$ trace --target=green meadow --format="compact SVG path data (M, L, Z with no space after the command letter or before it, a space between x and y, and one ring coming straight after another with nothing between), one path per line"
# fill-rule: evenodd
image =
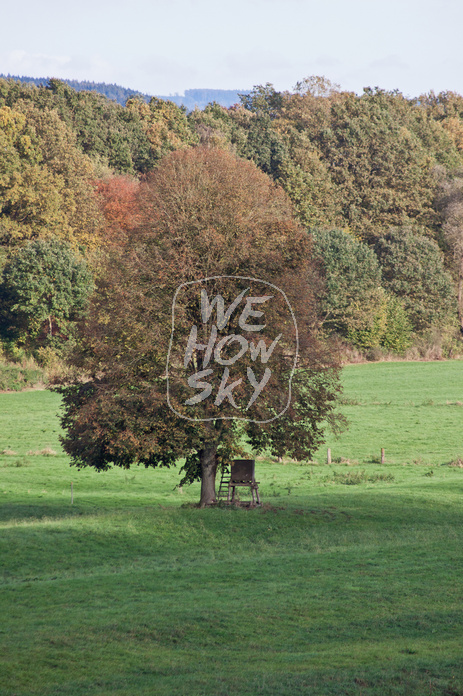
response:
M263 506L253 509L220 505L212 509L198 510L199 484L178 489L178 470L115 469L101 474L71 467L59 444L59 396L46 390L0 394L0 696L219 696L264 695L463 696L463 361L426 363L379 363L347 366L343 371L344 389L341 408L351 425L338 439L331 434L312 462L299 463L258 458L256 466ZM332 464L326 464L327 446L331 449Z

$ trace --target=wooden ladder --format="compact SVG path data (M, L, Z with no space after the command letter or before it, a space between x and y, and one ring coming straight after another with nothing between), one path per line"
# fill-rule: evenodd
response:
M223 499L227 500L228 496L230 477L230 473L227 469L222 470L220 483L217 495L217 501Z

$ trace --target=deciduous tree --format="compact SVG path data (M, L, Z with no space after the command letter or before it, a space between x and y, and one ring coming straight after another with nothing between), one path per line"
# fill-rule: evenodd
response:
M239 451L239 437L244 433L257 452L266 446L299 458L307 457L322 443L324 423L333 417L338 386L336 357L319 341L314 292L317 279L312 260L309 237L297 223L286 194L252 164L213 148L192 148L167 155L142 188L140 195L142 219L118 254L113 254L107 273L94 296L90 315L73 362L83 377L62 388L65 412L62 425L68 430L63 442L75 465L105 470L113 465L128 467L135 461L147 467L170 466L185 456L184 481L201 480L201 506L214 502L216 467L227 465ZM285 417L285 429L274 428L278 414ZM296 371L292 392L290 388L292 371Z
M381 287L381 270L374 252L365 244L346 231L334 229L332 230L313 230L314 252L321 258L325 280L320 305L325 326L330 330L345 336L352 330L360 331L369 329L373 324L375 318L383 302L383 291Z
M442 231L443 241L449 250L450 264L456 281L459 324L463 334L463 169L457 170L452 174L448 173L443 167L438 167L435 171L439 186L436 202L437 207L442 217Z
M77 149L75 136L53 111L37 109L32 103L22 103L16 110L5 106L0 109L0 144L3 156L0 162L0 225L2 233L0 243L13 245L35 238L55 237L67 241L76 247L82 245L89 247L97 245L100 226L100 218L92 183L94 172L91 161Z
M65 337L72 332L71 323L81 316L86 308L89 296L93 288L93 281L84 259L76 255L68 244L55 239L56 240L35 240L17 249L9 256L3 269L0 287L0 328L3 336L13 338L31 347L58 336Z
M139 185L138 180L127 175L120 175L98 180L95 184L99 206L103 214L105 222L103 235L107 244L119 244L123 242L127 233L136 223L138 210L137 193Z
M438 328L454 320L452 316L456 313L456 300L451 276L444 266L443 255L437 244L433 240L417 235L405 228L392 228L376 241L375 249L382 271L383 286L391 293L401 299L415 331L420 332L433 327Z

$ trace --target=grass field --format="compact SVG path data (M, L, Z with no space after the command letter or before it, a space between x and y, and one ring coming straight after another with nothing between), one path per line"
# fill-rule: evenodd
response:
M146 471L137 467L100 474L71 468L59 445L58 396L44 391L0 394L0 453L0 498L0 696L149 696L320 695L463 695L463 466L463 390L463 362L385 363L350 366L344 370L344 410L351 428L337 440L331 436L312 464L260 460L256 463L263 506L254 510L222 507L200 511L192 505L199 499L199 484L178 490L178 470ZM334 463L326 465L326 446L330 446ZM378 463L382 446L387 454L384 466ZM73 481L74 505L69 497Z

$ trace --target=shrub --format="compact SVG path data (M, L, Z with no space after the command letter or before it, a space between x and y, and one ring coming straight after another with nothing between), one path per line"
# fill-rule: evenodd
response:
M371 324L366 327L350 327L347 334L348 340L354 345L362 350L382 356L381 348L397 353L403 353L412 343L412 327L402 302L397 298L383 292L383 298L382 303L373 317Z
M396 353L402 353L412 344L412 326L404 306L401 300L394 296L387 296L385 311L385 329L380 342L383 347Z
M365 470L361 471L350 471L346 473L342 473L333 471L332 474L324 478L323 481L329 483L337 483L347 485L357 485L363 483L390 482L394 482L394 476L391 474L382 473L378 474L367 474Z

